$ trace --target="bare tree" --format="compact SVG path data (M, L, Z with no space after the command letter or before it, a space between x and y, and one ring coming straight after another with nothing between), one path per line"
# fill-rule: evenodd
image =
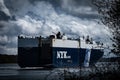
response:
M112 32L113 36L112 38L111 38L114 43L113 45L113 49L111 51L116 54L119 55L120 55L120 0L94 0L92 1L95 6L97 6L98 10L99 15L100 13L101 22L108 27L111 32Z

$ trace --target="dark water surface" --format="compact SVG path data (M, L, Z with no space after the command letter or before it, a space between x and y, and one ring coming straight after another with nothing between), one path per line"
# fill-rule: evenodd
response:
M49 80L51 77L51 79L55 77L54 76L50 77L52 72L53 71L54 73L54 70L46 70L41 68L28 68L22 69L16 64L0 64L0 80Z
M57 68L49 69L45 69L41 67L34 68L36 67L28 68L21 68L16 64L0 64L0 80L64 80L64 78L65 68ZM76 75L81 76L85 75L86 76L92 73L96 73L96 70L95 68L81 68L83 69L75 68L70 68L68 69L67 67L67 70L71 71L69 72L74 72ZM101 69L101 71L104 71L108 68L107 67L108 63L107 65L103 65L106 67L102 70L101 68L102 67L104 67L100 64L102 63L98 63L96 66L100 67L97 69L98 72L98 69ZM111 65L108 66L110 69L111 71L114 67L114 70L117 65L114 63L115 64Z

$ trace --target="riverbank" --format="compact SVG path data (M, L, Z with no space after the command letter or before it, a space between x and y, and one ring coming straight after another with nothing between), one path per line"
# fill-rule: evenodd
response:
M3 54L5 55L1 54L0 55L0 64L5 63L17 63L17 55L7 55Z

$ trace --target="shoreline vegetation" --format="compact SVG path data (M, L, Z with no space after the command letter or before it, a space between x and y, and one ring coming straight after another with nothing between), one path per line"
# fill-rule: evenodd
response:
M3 54L5 55L1 54L0 55L0 64L7 63L17 63L17 55L7 55Z
M71 73L69 73L69 76L65 77L64 80L120 80L120 69L111 71L103 72L92 73L87 76L77 76ZM65 74L65 76L66 76L66 75Z

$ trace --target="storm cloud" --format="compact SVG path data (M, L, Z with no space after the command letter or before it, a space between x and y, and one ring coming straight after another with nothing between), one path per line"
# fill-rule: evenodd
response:
M66 33L67 36L72 37L77 37L85 35L90 35L95 40L99 40L105 42L105 44L109 44L109 36L111 35L108 30L109 29L106 29L104 25L100 24L98 24L99 19L99 15L97 12L96 8L92 5L91 0L1 0L0 3L0 54L17 54L17 36L23 34L21 35L30 36L39 36L41 35L45 37L50 35L53 32L61 31L62 33Z

